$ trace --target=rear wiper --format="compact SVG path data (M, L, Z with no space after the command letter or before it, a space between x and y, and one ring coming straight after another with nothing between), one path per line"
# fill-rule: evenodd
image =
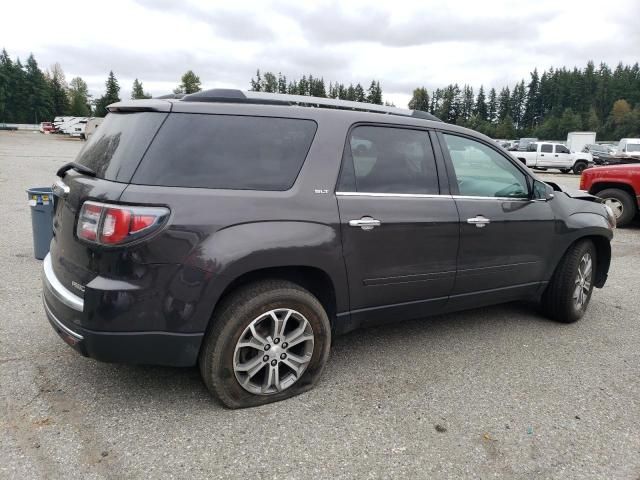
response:
M69 162L61 167L55 174L61 178L63 178L68 170L73 169L83 174L88 176L95 177L97 173L90 168L75 162Z

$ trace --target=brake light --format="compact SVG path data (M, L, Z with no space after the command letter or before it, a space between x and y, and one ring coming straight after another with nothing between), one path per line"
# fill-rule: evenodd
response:
M581 175L580 179L579 188L581 190L586 190L586 182L585 175L584 171Z
M87 201L82 205L77 225L77 234L79 238L89 242L107 246L124 244L144 237L158 230L169 216L170 210L165 207L152 207L116 205Z

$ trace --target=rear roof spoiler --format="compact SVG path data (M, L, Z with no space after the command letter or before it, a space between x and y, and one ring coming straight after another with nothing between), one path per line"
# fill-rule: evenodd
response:
M163 112L170 112L172 107L171 102L165 100L155 99L145 99L143 100L127 101L117 102L107 106L107 110L112 113L115 112L142 112L146 111Z

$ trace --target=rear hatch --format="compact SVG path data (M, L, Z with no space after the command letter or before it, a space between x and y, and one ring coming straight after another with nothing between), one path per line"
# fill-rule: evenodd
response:
M79 165L86 167L96 175L84 173L72 168L62 173L59 182L61 188L55 189L56 197L55 213L53 226L54 234L50 254L54 272L63 285L76 294L82 297L82 288L98 274L110 273L104 269L114 269L118 262L113 262L111 256L119 254L115 252L105 252L77 238L76 231L78 215L84 202L88 200L103 202L113 202L118 201L131 179L151 141L167 116L166 112L138 111L110 113L82 149L75 161Z

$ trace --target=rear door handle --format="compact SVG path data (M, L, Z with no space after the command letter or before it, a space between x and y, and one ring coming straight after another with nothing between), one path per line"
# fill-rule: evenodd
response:
M365 216L360 219L349 220L349 225L353 227L359 227L363 230L370 230L376 227L381 225L381 222L378 220L368 216Z
M484 228L486 224L490 224L490 219L487 218L481 215L471 218L467 219L467 223L475 225L478 228Z

